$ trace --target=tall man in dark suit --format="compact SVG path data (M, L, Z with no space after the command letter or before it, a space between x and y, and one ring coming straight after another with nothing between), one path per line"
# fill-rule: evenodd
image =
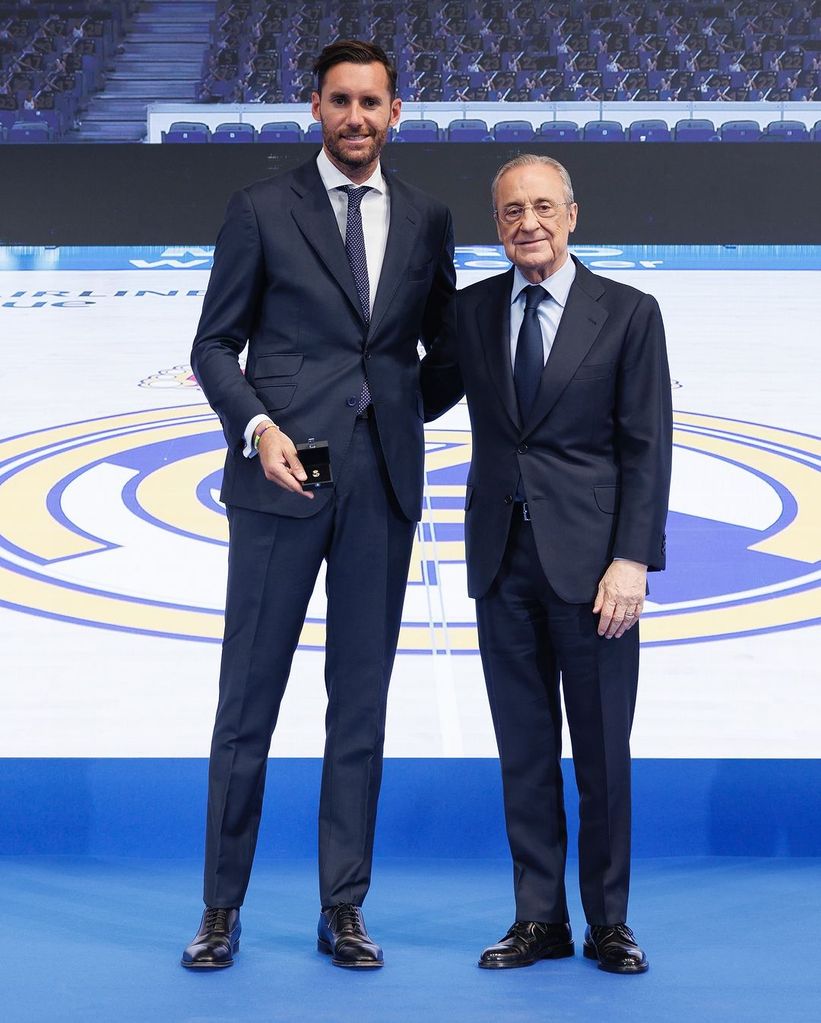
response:
M473 434L473 452L466 494L466 551L469 592L476 600L479 642L502 768L507 830L514 863L516 920L503 939L483 952L478 965L487 968L519 967L574 954L564 884L567 836L562 794L560 672L580 799L580 884L587 923L584 952L604 969L616 973L643 973L648 963L626 924L630 858L630 734L637 688L639 638L637 624L645 598L647 570L663 569L671 455L671 396L662 320L654 298L593 274L568 254L567 245L578 211L567 170L552 159L524 154L502 167L492 186L498 234L513 268L458 293L456 338L432 349L422 365L423 389L430 414L439 414L466 391Z
M378 156L400 113L395 71L381 48L357 41L340 41L326 48L317 60L313 116L323 124L323 148L317 159L234 194L216 246L214 265L192 354L193 370L224 428L228 446L222 494L230 521L229 571L219 699L210 760L203 917L200 930L183 954L183 966L201 968L230 966L240 938L239 910L246 892L257 838L269 744L311 594L323 559L327 563L326 676L328 703L319 820L320 921L317 946L340 967L381 967L382 950L367 934L360 908L369 886L377 802L381 776L387 690L397 642L414 529L421 512L424 447L417 341L428 346L438 334L455 284L451 217L444 206L382 171ZM311 439L328 442L334 487L304 492L306 474L294 445ZM237 359L247 343L248 357L244 376Z

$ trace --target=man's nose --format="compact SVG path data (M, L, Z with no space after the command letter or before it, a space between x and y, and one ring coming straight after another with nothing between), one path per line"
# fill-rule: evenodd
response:
M520 224L520 228L528 231L532 231L540 227L540 221L536 216L532 206L528 205L525 208Z

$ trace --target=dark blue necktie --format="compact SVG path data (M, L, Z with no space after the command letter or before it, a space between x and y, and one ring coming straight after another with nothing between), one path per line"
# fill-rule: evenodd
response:
M365 245L361 212L361 203L364 196L371 189L367 186L359 186L347 185L340 189L347 193L348 201L345 246L363 316L367 324L370 320L370 293ZM365 377L357 406L357 415L362 414L372 402L367 380Z
M542 333L538 315L538 306L548 296L548 292L539 285L531 285L524 289L526 298L524 315L518 336L514 365L514 380L522 426L526 422L534 403L539 387L544 364L544 351Z

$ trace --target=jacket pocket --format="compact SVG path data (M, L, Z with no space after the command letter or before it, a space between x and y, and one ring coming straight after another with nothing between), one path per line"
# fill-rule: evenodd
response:
M602 512L609 514L615 514L617 510L620 492L620 487L616 485L600 485L593 488L595 500L598 507Z
M258 396L268 411L285 409L291 402L297 386L293 385L257 386L255 389Z
M260 356L256 360L253 371L253 379L257 381L271 377L286 376L292 376L298 373L303 363L303 355L298 353L291 354L273 354Z

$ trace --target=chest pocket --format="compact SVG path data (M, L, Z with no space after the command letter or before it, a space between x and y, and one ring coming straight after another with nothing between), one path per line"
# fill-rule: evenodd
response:
M603 379L612 376L615 364L614 362L606 362L602 363L582 363L578 368L573 376L573 380L588 380Z

